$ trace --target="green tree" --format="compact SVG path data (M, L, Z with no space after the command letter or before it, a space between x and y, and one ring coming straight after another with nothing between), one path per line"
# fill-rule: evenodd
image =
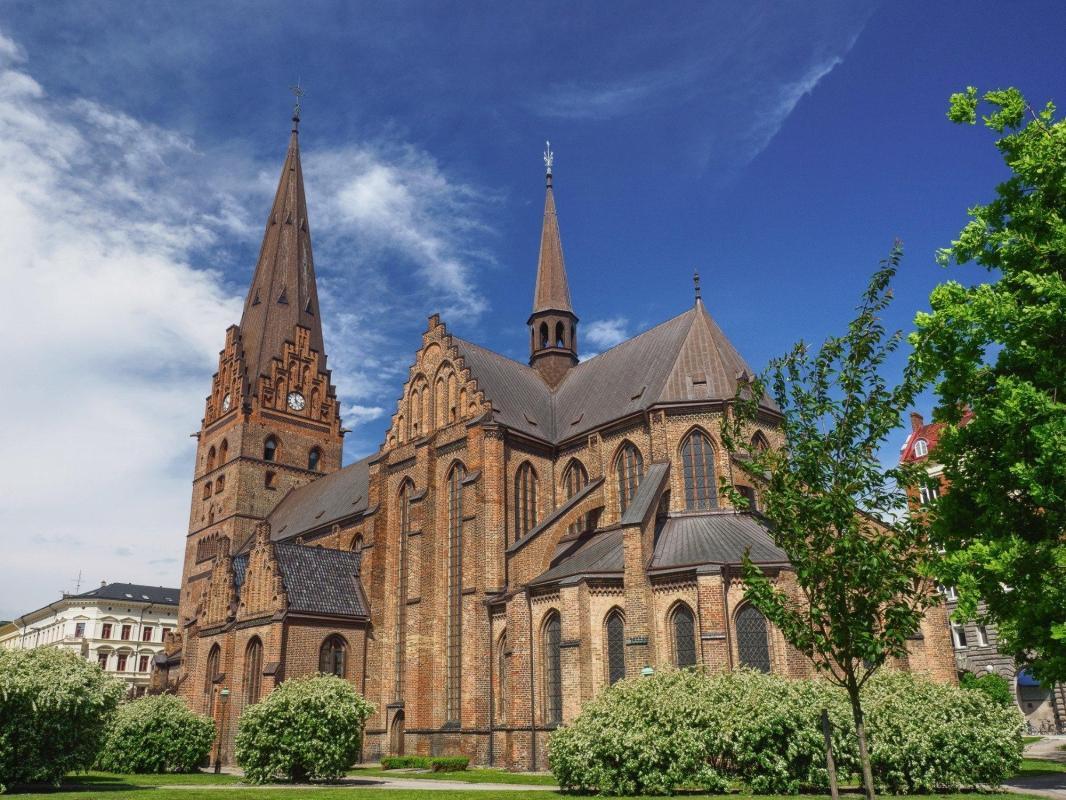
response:
M891 299L890 283L903 253L898 242L871 280L846 334L828 338L815 354L801 341L786 355L771 362L764 376L739 389L731 414L724 416L721 430L727 451L744 455L739 466L763 487L761 508L775 543L789 555L802 600L777 585L745 556L743 570L747 598L832 681L846 690L851 707L867 796L872 798L874 790L860 690L888 657L906 655L908 638L916 631L927 607L936 601L930 585L927 528L922 519L907 517L904 489L917 485L921 477L911 465L884 470L876 455L879 446L894 432L921 385L914 368L908 367L899 386L890 387L880 373L884 361L901 344L902 332L887 335L879 318ZM753 426L762 416L760 398L769 391L781 410L785 448L762 451L749 442ZM731 486L722 487L737 506L746 502Z
M59 783L65 772L88 769L92 765L103 740L108 721L127 689L121 682L104 674L101 669L73 652L49 647L29 650L0 650L0 792L4 784Z
M935 418L950 424L937 443L936 456L952 486L939 501L932 536L947 552L941 578L959 587L959 617L976 617L978 600L985 599L988 618L999 627L999 647L1045 682L1066 680L1066 325L1066 121L1056 119L1052 103L1036 112L1014 88L989 92L981 98L991 111L983 123L999 135L995 143L1011 174L989 203L969 209L970 219L955 242L937 254L943 266L977 263L992 274L989 282L967 287L953 280L937 286L930 297L931 313L917 314L913 361L931 379L938 379L939 406ZM972 87L952 96L948 116L954 123L975 124L980 100ZM974 414L966 425L959 424L967 408Z

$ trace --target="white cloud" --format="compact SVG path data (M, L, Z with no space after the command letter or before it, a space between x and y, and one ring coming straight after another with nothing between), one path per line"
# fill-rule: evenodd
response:
M212 266L233 264L234 248L255 248L282 156L259 165L240 152L215 160L188 138L88 100L50 96L27 69L19 46L0 32L0 261L0 306L10 337L4 364L7 411L16 421L0 439L0 532L4 554L0 583L0 619L28 611L71 589L79 571L86 586L102 579L177 585L187 525L194 439L225 328L239 319L243 284L253 265L243 256L236 286ZM484 236L477 191L449 180L429 157L414 148L380 146L317 151L305 160L331 367L352 427L370 422L375 432L348 444L370 449L383 439L374 423L389 414L404 363L387 336L388 327L431 295L445 298L454 313L473 319L486 308L475 273L492 259L464 243ZM399 291L416 270L429 284L423 293Z
M609 319L592 321L583 327L582 335L585 340L600 350L608 349L624 341L629 338L628 327L628 319L621 317Z
M661 104L674 102L676 90L691 90L691 84L700 72L699 65L692 64L635 75L623 80L584 83L570 82L559 84L537 99L531 107L542 116L570 119L606 120L638 113L645 113Z

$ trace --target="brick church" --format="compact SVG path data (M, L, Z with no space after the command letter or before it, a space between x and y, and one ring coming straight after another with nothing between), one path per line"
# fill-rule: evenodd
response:
M379 451L342 467L343 429L325 350L301 167L297 117L239 325L228 328L198 437L178 625L158 663L157 681L215 720L220 732L215 757L229 762L239 714L286 678L321 671L348 679L378 709L365 730L364 759L402 753L467 754L476 762L517 769L544 768L548 733L577 715L583 703L612 682L669 665L727 669L741 665L798 677L812 673L809 664L745 601L738 566L745 550L787 586L793 574L756 513L737 511L718 490L720 479L734 482L757 510L760 496L719 442L719 420L751 370L699 300L671 319L595 357L579 361L579 327L568 286L549 159L544 214L529 327L529 361L523 364L456 336L436 314L430 317ZM905 667L953 681L954 669L943 609L933 609L912 643ZM749 433L756 447L780 446L779 410L765 397L760 424Z

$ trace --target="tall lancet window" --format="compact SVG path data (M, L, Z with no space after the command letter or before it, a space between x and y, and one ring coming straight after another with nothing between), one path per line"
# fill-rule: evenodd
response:
M462 566L463 520L462 483L465 477L465 471L462 464L456 463L451 470L448 478L449 554L448 589L449 607L447 636L446 717L449 722L459 722L461 709L462 622Z
M398 497L398 557L397 561L398 579L396 606L396 625L394 663L395 696L398 701L404 698L406 650L406 612L408 565L408 542L411 526L411 503L415 485L408 479L402 484Z
M768 635L766 618L757 609L750 605L746 605L737 613L735 622L737 646L740 663L744 665L765 673L770 672L770 664Z
M615 466L618 483L619 503L620 513L624 514L635 494L643 475L643 460L640 452L632 443L626 442L617 456Z
M581 462L575 459L569 463L563 477L563 482L565 494L567 500L573 497L588 484L588 474ZM568 535L578 534L586 530L589 526L589 515L585 514L568 527Z
M708 437L699 429L693 431L683 442L681 450L686 502L686 509L692 510L712 509L718 507L715 482L714 453Z
M514 537L516 541L526 535L537 525L537 477L533 466L528 462L524 462L519 468L516 474L514 489Z
M561 723L562 718L563 696L561 662L561 621L558 612L552 612L548 617L542 630L544 705L544 722L549 725Z
M621 613L617 608L608 615L605 626L605 631L608 679L610 685L625 677L624 630L624 620Z

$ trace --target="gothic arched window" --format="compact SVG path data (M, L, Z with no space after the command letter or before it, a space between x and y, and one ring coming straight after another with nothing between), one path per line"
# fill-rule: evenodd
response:
M544 720L546 724L557 724L561 722L562 716L561 634L561 621L558 612L551 612L544 625L542 631L544 706Z
M508 684L507 630L500 634L497 644L497 667L496 702L497 706L496 713L499 720L506 719Z
M208 481L204 484L203 493L203 499L206 499L210 497L212 493L212 481Z
M312 471L317 471L322 453L318 447L314 447L309 451L308 460L308 469Z
M751 605L745 605L736 615L735 622L738 653L740 664L765 673L770 672L770 665L767 623L764 615Z
M751 440L751 450L757 452L766 452L769 448L769 444L764 434L760 431L756 431Z
M320 649L319 672L327 674L331 674L343 678L346 673L346 659L347 643L340 635L332 635L325 640Z
M216 451L213 445L209 450L207 455L206 468L207 472L215 468L216 462Z
M643 475L643 460L640 452L632 443L626 442L618 454L615 464L618 486L620 513L624 514L636 492Z
M548 324L546 322L541 324L540 329L540 348L544 349L548 347L550 343Z
M686 504L687 510L696 510L717 508L718 503L715 483L714 454L709 438L700 429L693 431L684 441L681 448Z
M219 450L219 464L224 465L228 460L228 442L225 438L221 443Z
M459 721L461 709L461 656L462 634L462 561L463 523L462 482L465 477L464 467L458 462L452 468L448 477L448 499L449 561L448 586L449 613L448 617L447 648L446 715L448 721Z
M408 538L411 531L411 505L414 492L414 484L409 480L404 480L398 495L398 579L396 611L396 627L394 661L395 696L398 701L403 697L405 678L406 646L406 612L408 565Z
M581 462L574 458L566 468L563 478L563 482L566 499L569 500L588 484L588 474ZM568 527L568 535L580 533L588 529L590 520L588 515L584 515Z
M213 713L214 701L214 688L215 678L219 675L221 653L219 644L214 644L210 650L207 658L205 675L204 692L207 697L207 713L209 717Z
M251 705L258 702L260 696L263 661L263 648L261 640L257 637L253 637L247 647L245 655L245 674L244 678L245 700L245 705Z
M694 616L690 608L685 604L681 603L674 610L671 621L673 636L674 662L678 669L696 665L695 632Z
M607 617L605 626L606 658L608 677L608 683L612 685L625 677L624 628L624 620L621 613L618 609L614 609Z
M560 348L566 348L565 337L565 328L564 323L561 321L556 324L555 343L555 347Z
M266 461L272 462L276 460L278 448L278 442L275 436L272 435L267 437L264 443L263 458Z
M533 466L528 462L524 462L519 468L516 474L514 488L514 500L515 540L522 538L536 526L537 520L537 477Z

